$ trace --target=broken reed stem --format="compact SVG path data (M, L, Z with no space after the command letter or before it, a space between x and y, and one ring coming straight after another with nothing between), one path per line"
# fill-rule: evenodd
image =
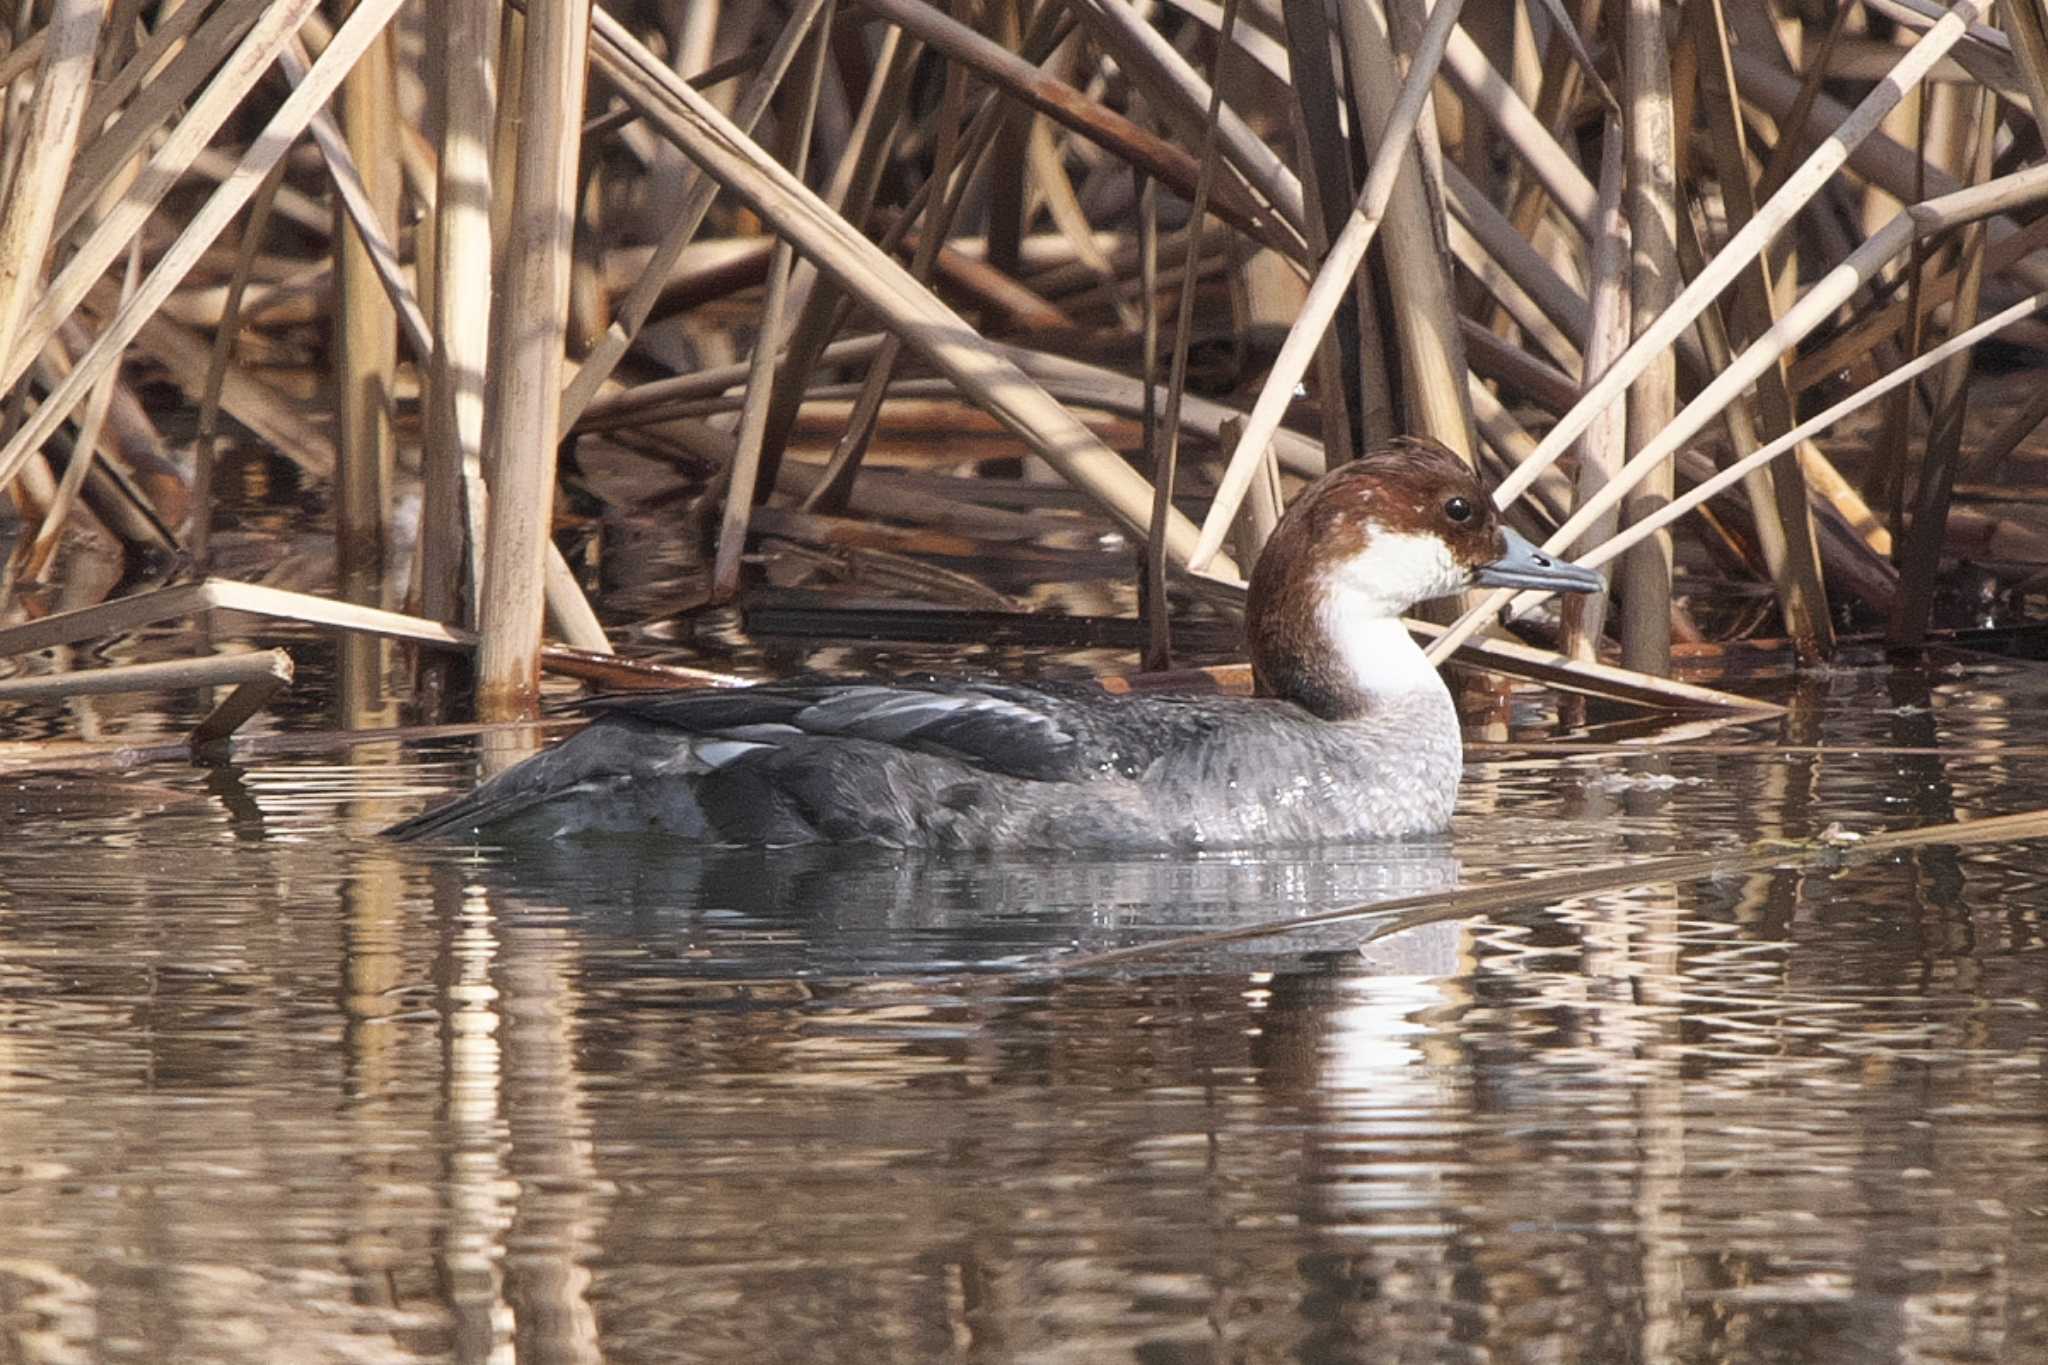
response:
M2043 290L2004 310L1898 368L1803 423L1677 497L1671 505L1577 560L1585 567L1596 568L1626 550L1642 536L1654 533L1797 445L1824 430L1843 417L1868 404L1998 332L2048 307L2048 290Z
M564 439L614 370L649 317L674 266L696 234L720 187L716 181L693 164L688 164L678 223L657 245L635 285L618 304L611 325L575 371L562 398L560 436ZM734 127L751 135L825 6L826 0L804 0L796 6L733 111ZM886 53L881 69L889 69Z
M494 309L484 465L492 486L484 580L479 603L479 716L487 721L531 718L537 710L546 562L552 519L571 253L591 11L590 0L566 0L563 4L534 6L528 13L522 50L516 171L502 282Z
M1306 240L1306 211L1302 183L1232 106L1217 99L1213 87L1163 34L1143 18L1128 0L1083 0L1076 8L1085 27L1137 78L1141 73L1153 79L1138 81L1162 118L1191 143L1213 124L1220 150L1233 168Z
M83 696L141 692L169 692L216 686L233 686L281 674L288 681L292 674L291 658L282 648L254 652L209 655L196 658L68 671L51 674L0 679L0 701L23 703Z
M949 234L969 178L956 175L959 167L966 91L966 74L963 65L949 62L940 107L937 144L924 215L911 265L911 275L922 284L929 285L944 241ZM902 352L902 341L892 334L885 337L870 363L848 424L826 462L824 477L799 503L800 511L842 512L850 500L853 483L870 444Z
M1160 418L1162 446L1157 455L1150 545L1162 541L1165 515L1171 509L1172 489L1179 463L1180 415L1185 396L1189 350L1193 334L1198 272L1192 268L1184 272L1177 307L1164 408ZM1225 63L1234 43L1239 0L1223 0L1223 12L1219 26L1215 62L1195 190L1187 230L1190 241L1199 241L1217 168L1218 122ZM1251 566L1263 541L1238 547L1243 564ZM1270 447L1261 447L1255 458L1260 465L1271 463ZM1156 306L1149 296L1144 303L1148 311Z
M0 451L0 489L5 486L80 401L105 368L112 366L239 210L333 92L341 78L398 7L402 0L365 0L350 15L308 75L281 104L238 163L233 174L209 197L160 259L133 300L123 306L73 370ZM64 280L80 270L87 253L83 247L30 313L26 326L37 352L92 283L84 281L69 306L62 306ZM26 366L30 344L26 339L10 358L0 387L12 386ZM167 152L197 113L195 109L164 144ZM99 242L116 216L112 213L89 240ZM115 212L129 209L136 196L132 188ZM278 4L278 12L296 6L301 0ZM165 154L161 152L150 168L159 168ZM290 35L286 34L276 42L279 52ZM122 245L134 234L118 234ZM151 175L147 169L138 186Z
M1154 486L1154 500L1142 557L1141 607L1146 623L1146 643L1142 663L1148 671L1171 667L1171 631L1163 534L1174 485L1174 472L1167 462L1167 450L1159 417L1157 398L1159 331L1158 298L1158 183L1141 170L1133 170L1138 186L1142 396L1141 427L1144 449Z
M65 524L95 462L103 429L120 376L119 364L110 367L90 391L73 446L71 458L41 524L31 541L24 541L17 549L21 569L16 577L33 581L41 578L58 545ZM140 276L141 245L139 241L131 245L123 276L122 298L132 297Z
M114 207L106 213L25 314L13 349L0 372L0 390L13 388L30 361L73 313L254 85L263 79L294 33L317 4L317 0L272 0L162 144ZM253 182L237 195L231 176L188 226L171 251L190 245L194 261L256 186ZM312 117L287 99L264 131L284 141L272 148L259 136L239 166L253 166L252 157L263 158L258 181ZM166 276L167 255L153 272L137 299L147 298L159 276L170 281L161 291L166 297L184 272ZM98 188L72 177L82 215ZM229 211L200 237L193 230L217 204ZM0 488L9 482L21 457L0 455Z
M1898 562L1901 580L1887 632L1887 642L1894 648L1917 646L1924 638L1932 605L1960 451L1970 383L1970 356L1964 351L1948 362L1940 374L1934 413L1921 466L1913 517ZM1967 330L1977 319L1989 225L1979 221L1962 229L1961 258L1962 282L1948 321L1950 331ZM1979 91L1973 180L1989 178L1999 121L1995 95L1988 86Z
M1797 459L1764 472L1748 486L1762 550L1771 573L1785 627L1803 657L1812 661L1831 655L1834 642L1806 481ZM1735 228L1755 216L1756 202L1749 179L1750 158L1746 129L1739 106L1723 0L1700 0L1692 8L1692 33L1698 57L1700 94L1709 126L1716 173L1728 222ZM1766 332L1776 319L1776 302L1767 259L1761 256L1738 276L1730 313L1745 343ZM1759 423L1768 435L1779 435L1797 420L1783 364L1768 368L1758 379ZM1695 241L1691 209L1682 203L1684 241ZM1709 373L1722 362L1708 355ZM1748 411L1737 402L1728 411L1742 410L1741 423Z
M1420 100L1415 130L1390 147L1399 162L1380 241L1391 308L1385 333L1392 338L1407 425L1414 432L1434 438L1470 464L1476 463L1473 428L1464 379L1469 369L1433 204L1440 196L1442 158L1437 139L1433 99ZM1394 29L1418 8L1417 0L1389 0L1383 5L1343 5L1339 11L1354 98L1367 143L1381 141L1400 113L1392 96L1401 87Z
M860 299L939 371L949 377L1070 481L1090 494L1125 527L1142 533L1151 509L1151 485L955 313L773 161L736 134L728 121L601 9L592 13L597 67L648 115L650 125L672 138L836 279L838 286ZM1168 528L1169 552L1183 562L1193 547L1197 529L1176 513Z

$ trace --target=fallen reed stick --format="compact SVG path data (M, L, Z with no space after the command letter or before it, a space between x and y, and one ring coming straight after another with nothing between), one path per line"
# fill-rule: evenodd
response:
M778 240L771 255L766 295L761 308L755 345L728 482L709 588L712 602L728 602L739 589L741 557L747 540L749 517L755 501L769 406L775 387L775 368L796 255L788 240ZM783 150L794 176L804 176L828 50L833 5L828 1L806 38L796 114L785 130ZM954 113L963 92L953 87L964 84L950 75ZM925 262L928 269L940 235L933 232ZM941 167L945 167L950 155L941 155Z
M59 700L77 696L173 691L216 686L236 686L263 677L278 677L289 683L292 676L292 660L285 650L277 648L252 652L208 655L196 658L115 666L0 679L0 702L19 703Z
M39 676L0 679L0 703L28 703L96 695L175 691L225 686L232 689L193 729L181 751L188 759L194 749L225 739L294 680L294 662L283 648L143 664L124 665Z

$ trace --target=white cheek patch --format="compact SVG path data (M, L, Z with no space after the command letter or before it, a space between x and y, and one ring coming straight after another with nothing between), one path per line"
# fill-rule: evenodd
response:
M1391 531L1375 523L1368 527L1369 537L1365 548L1336 565L1329 581L1341 596L1349 598L1347 613L1388 617L1403 614L1416 603L1460 591L1471 583L1471 571L1456 560L1447 544L1436 535Z

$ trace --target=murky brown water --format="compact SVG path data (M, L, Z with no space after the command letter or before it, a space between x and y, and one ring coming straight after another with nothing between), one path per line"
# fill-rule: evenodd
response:
M1786 722L1705 736L1663 758L1505 756L1474 764L1453 850L1187 862L919 862L869 854L695 854L638 846L520 858L386 847L369 832L469 776L463 749L0 785L0 1360L1221 1361L2040 1361L2048 1358L2047 846L1934 847L1883 862L1660 885L1427 928L1354 951L1367 923L1064 974L1048 969L1073 954L1391 895L1851 827L1897 827L2048 805L2037 745L2048 741L2048 687L2030 665L1983 665L1925 675L1847 667L1807 681ZM15 733L78 718L18 712Z

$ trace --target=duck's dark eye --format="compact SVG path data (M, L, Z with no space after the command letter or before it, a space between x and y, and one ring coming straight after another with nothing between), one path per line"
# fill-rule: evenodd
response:
M1461 496L1454 496L1446 501L1443 506L1444 515L1453 523L1462 525L1471 521L1475 515L1475 508L1470 500Z

